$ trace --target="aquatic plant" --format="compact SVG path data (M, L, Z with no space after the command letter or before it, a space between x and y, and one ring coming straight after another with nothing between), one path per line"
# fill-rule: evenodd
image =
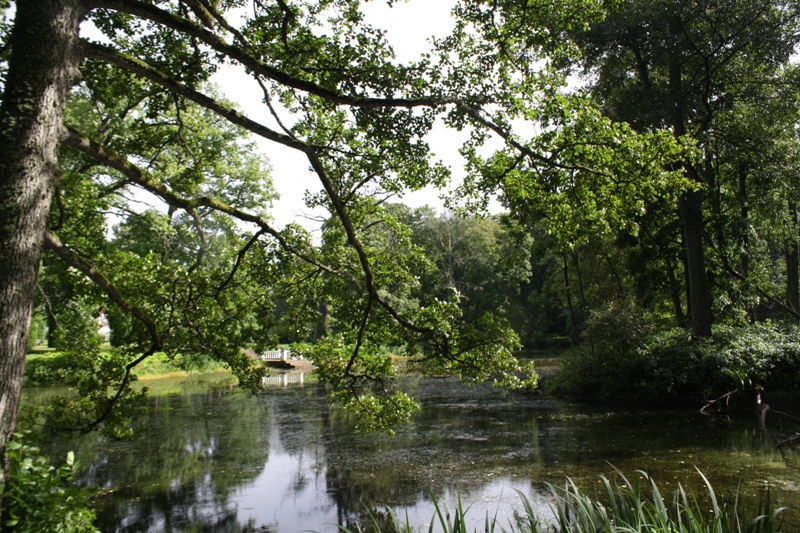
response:
M636 471L632 482L618 470L619 481L600 476L607 497L601 499L589 495L568 478L563 488L548 484L550 496L550 516L544 519L527 497L520 491L521 508L507 524L501 523L496 516L486 515L479 529L486 533L502 532L507 533L777 533L781 531L786 508L775 509L768 493L753 517L740 503L738 489L732 502L720 500L706 477L698 470L707 490L700 501L680 485L669 501L663 497L654 480L645 471ZM453 512L434 498L435 512L427 529L428 533L468 533L470 521L459 497ZM368 514L374 518L349 528L340 527L341 533L409 533L426 530L399 520L395 511L389 507L385 513Z

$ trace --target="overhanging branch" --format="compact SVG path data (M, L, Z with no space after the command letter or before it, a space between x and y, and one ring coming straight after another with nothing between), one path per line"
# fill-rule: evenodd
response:
M197 23L161 9L153 5L133 0L102 0L95 2L95 6L135 15L198 38L214 50L240 63L254 73L281 84L286 87L296 89L322 98L335 104L355 107L372 108L392 107L397 108L432 107L455 103L454 99L427 96L416 98L376 98L345 95L312 82L294 77L280 70L265 64L241 47L227 43L218 35Z
M131 380L131 372L140 363L163 348L163 342L155 322L141 309L127 301L110 281L92 264L79 256L72 250L61 242L58 237L49 231L45 231L43 242L44 248L52 250L57 255L68 265L80 271L95 283L121 310L142 322L148 331L151 341L151 347L136 359L125 366L125 372L114 396L109 399L102 413L95 418L92 422L81 428L74 428L84 432L94 431L111 413L113 408L127 388Z
M275 229L262 217L240 210L220 201L206 196L189 199L180 197L148 173L144 171L108 149L93 141L76 130L68 127L62 136L62 142L84 153L110 168L117 170L125 176L129 182L133 183L154 194L171 206L191 212L200 207L206 207L229 215L241 221L252 223L277 240L280 245L288 252L316 267L331 273L335 273L334 269L322 263L291 244L286 239L280 232Z
M83 41L81 45L81 50L85 58L104 61L141 76L214 112L232 123L240 126L266 139L306 153L314 148L309 145L289 136L275 131L245 116L233 109L204 94L193 89L152 67L145 62L104 45Z

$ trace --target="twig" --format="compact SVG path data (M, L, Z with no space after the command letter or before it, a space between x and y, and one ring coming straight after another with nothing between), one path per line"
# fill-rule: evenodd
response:
M709 402L702 408L700 410L701 413L704 413L708 407L723 399L726 399L741 391L739 389L735 389L737 390L731 391L721 396L720 397Z
M800 440L800 433L796 433L796 434L783 440L779 443L778 442L777 448L780 449L783 445L792 443L798 440Z

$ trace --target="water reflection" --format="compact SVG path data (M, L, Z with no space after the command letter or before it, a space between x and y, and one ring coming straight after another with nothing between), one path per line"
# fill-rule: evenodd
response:
M767 431L760 430L756 416L729 417L670 411L614 410L555 401L542 395L505 392L487 387L468 387L449 379L408 379L404 387L424 405L419 414L393 438L380 435L353 435L349 418L328 406L322 387L292 385L255 396L208 384L152 398L150 411L139 423L140 433L133 441L113 442L93 434L78 440L51 441L51 453L75 449L86 469L82 480L105 488L98 504L101 530L122 532L249 531L297 532L306 530L329 531L358 519L365 509L391 505L415 524L426 525L433 513L431 493L453 506L459 492L477 522L488 512L504 521L518 504L517 488L544 507L544 482L562 483L566 475L588 487L595 487L599 474L614 475L610 463L629 474L638 467L652 473L666 493L679 481L699 491L698 466L722 492L730 493L742 477L746 494L755 499L769 480L783 503L800 510L798 456L790 449L785 460L774 446L780 436L795 431L796 423L787 418L769 417Z

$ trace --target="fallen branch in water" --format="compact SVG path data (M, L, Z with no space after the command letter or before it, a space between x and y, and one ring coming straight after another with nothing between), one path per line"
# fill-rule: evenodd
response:
M738 389L729 392L721 396L720 397L709 402L703 407L700 410L701 413L705 413L706 409L707 409L712 405L724 399L728 399L729 398L740 391ZM727 400L726 403L727 406Z
M780 449L783 445L792 443L798 440L800 440L800 433L796 433L795 435L787 438L778 443L777 448Z

